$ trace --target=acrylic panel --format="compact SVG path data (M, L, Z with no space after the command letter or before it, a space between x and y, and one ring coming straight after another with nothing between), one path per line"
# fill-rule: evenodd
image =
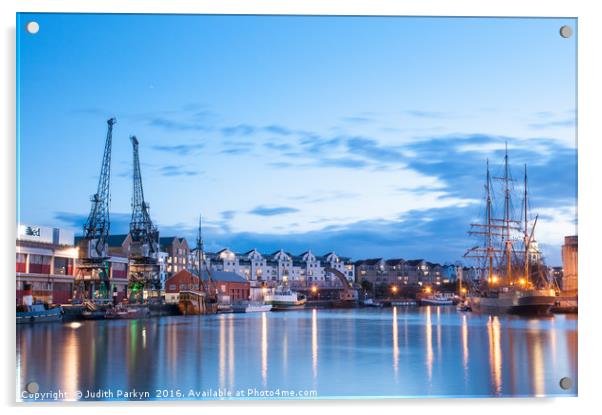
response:
M491 18L367 16L51 14L17 14L16 400L21 401L59 401L378 398L421 397L528 397L577 395L577 104L576 100L577 18Z

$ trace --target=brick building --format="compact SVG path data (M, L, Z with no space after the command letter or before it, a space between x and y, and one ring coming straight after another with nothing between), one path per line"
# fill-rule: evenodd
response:
M218 294L218 301L221 303L230 303L243 300L248 300L250 293L250 283L241 276L231 271L211 271L211 283L205 270L202 274L202 280L204 284L209 284L208 288L210 292ZM182 270L177 273L167 278L165 285L165 301L168 303L177 303L179 300L179 292L183 290L200 290L200 283L198 275L194 274L187 270Z
M175 275L180 271L189 269L190 249L186 238L175 237L162 237L159 239L160 251L165 252L165 262L166 280Z

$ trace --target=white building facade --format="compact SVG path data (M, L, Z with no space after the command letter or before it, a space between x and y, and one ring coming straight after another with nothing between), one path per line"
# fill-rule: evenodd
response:
M254 286L273 286L284 283L294 286L306 286L315 285L320 287L337 286L341 284L338 277L328 270L340 271L351 284L355 281L355 269L349 258L340 257L334 252L319 256L309 250L298 255L294 255L281 249L270 254L262 254L256 248L244 253L236 253L227 248L214 253L206 253L206 265L212 270L234 272L242 276ZM194 251L191 256L191 262L197 264L196 254Z

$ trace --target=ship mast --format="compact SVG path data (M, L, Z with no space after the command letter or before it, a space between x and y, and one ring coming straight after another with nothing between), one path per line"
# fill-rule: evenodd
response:
M493 275L493 252L492 229L492 204L490 183L491 183L490 173L489 166L489 161L487 158L486 188L486 221L487 219L486 245L488 264L488 276L487 281L491 282Z
M202 235L202 214L199 217L199 224L197 238L197 251L198 259L199 281L202 286L203 284L202 276L203 264L205 261L204 243ZM205 262L205 266L207 274L207 291L210 290L211 284L211 276L209 267Z
M505 194L504 211L504 222L506 259L506 274L507 282L511 281L511 251L510 228L510 199L509 176L507 142L506 142L504 162L504 190Z
M525 176L523 202L523 208L525 215L525 226L524 230L525 234L525 281L529 281L529 246L530 242L529 231L529 218L527 209L529 208L527 201L527 164L525 164Z

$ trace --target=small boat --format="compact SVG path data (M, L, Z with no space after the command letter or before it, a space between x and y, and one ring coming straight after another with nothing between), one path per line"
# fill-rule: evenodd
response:
M305 295L296 292L285 286L281 286L276 288L273 293L266 294L264 297L265 304L271 305L273 311L293 310L305 308L306 299Z
M365 298L367 299L363 300L362 305L365 307L383 307L383 305L382 303L374 302L375 301L371 298Z
M417 304L417 302L413 300L403 300L399 301L393 301L391 302L391 306L416 306Z
M431 305L451 305L453 304L453 300L451 299L438 294L436 294L436 295L420 299L422 304Z
M62 319L63 311L61 306L47 305L39 302L35 302L32 293L32 285L26 282L24 289L22 303L16 307L16 323L19 324L25 323L46 322L58 321Z
M145 318L150 316L150 309L147 307L128 307L124 305L118 305L109 309L105 313L104 318L109 319L132 319Z
M43 304L34 304L30 305L23 305L17 306L16 313L16 323L19 324L27 323L48 322L60 321L62 318L62 310L61 306L47 306Z
M465 312L472 311L472 309L469 303L462 301L458 303L456 307L456 310L460 312Z
M234 313L242 313L263 312L267 312L272 309L272 305L259 302L245 301L232 304L231 308Z

